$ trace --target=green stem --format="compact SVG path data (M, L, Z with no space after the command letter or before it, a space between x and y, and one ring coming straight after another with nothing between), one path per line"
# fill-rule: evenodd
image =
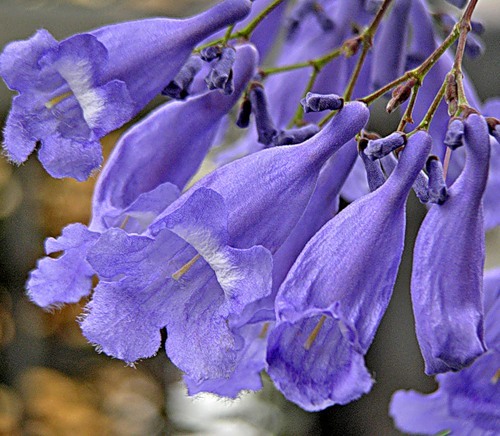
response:
M299 103L294 116L288 126L289 128L294 125L299 126L303 124L303 109L301 104ZM320 70L314 66L313 71L312 71L307 85L303 93L302 98L305 98L306 94L311 91L313 87Z
M273 74L281 73L303 68L312 67L314 66L312 62L313 61L308 61L300 63L299 63L281 66L282 67L276 67L268 68L260 70L260 73L263 78Z
M363 65L369 50L371 46L367 43L363 43L363 47L354 69L348 84L344 93L344 100L349 101L351 97L360 74Z
M239 38L243 38L248 40L255 29L270 13L282 3L287 0L275 0L270 4L256 17L246 26L242 30L232 33L234 29L235 25L229 26L225 36L209 42L198 47L192 52L198 53L205 48L211 46L219 44L226 44L230 40Z
M379 26L382 19L393 0L384 0L377 12L374 18L368 27L364 30L360 36L361 41L363 46L362 51L359 57L344 94L345 101L349 101L351 97L368 53L373 43L373 38Z
M234 30L235 24L232 25L228 27L224 37L223 44L225 45L228 41L230 37L233 30Z
M342 48L338 48L323 56L311 60L298 63L294 64L286 65L278 67L273 67L265 69L260 70L260 74L264 77L274 74L291 71L293 70L310 67L320 70L325 66L332 60L342 54Z
M431 122L444 96L446 88L447 83L445 78L441 87L435 97L432 103L424 117L420 123L415 130L428 130Z
M367 96L360 99L358 99L368 105L369 105L385 94L396 86L414 77L420 84L429 71L446 51L457 39L459 36L459 29L457 23L448 36L420 66L412 70L408 71L401 76L384 86L375 91Z
M236 33L234 37L242 37L246 39L250 37L252 33L259 24L275 9L282 4L285 0L275 0L267 6L261 13L244 28Z

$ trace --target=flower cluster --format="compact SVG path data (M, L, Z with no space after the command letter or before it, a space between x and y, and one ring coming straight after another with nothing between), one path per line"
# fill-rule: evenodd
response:
M476 1L471 0L457 23L446 18L437 22L447 31L442 42L424 0L302 0L287 10L287 0L224 0L203 14L182 21L160 18L111 25L57 42L43 29L28 40L9 44L0 56L0 74L10 88L17 91L4 133L6 157L18 164L24 162L39 142L39 161L52 176L84 180L101 165L100 138L128 121L160 92L170 99L122 134L100 175L94 193L91 223L67 225L59 238L46 240L46 256L31 273L26 287L31 300L45 309L91 297L80 323L83 333L96 349L130 364L155 355L161 347L183 374L190 394L205 391L229 397L260 388L263 369L286 397L310 412L353 401L369 391L374 381L363 361L391 298L404 246L406 201L412 189L428 209L415 245L411 289L417 335L427 374L440 374L441 390L428 401L417 394L396 394L391 411L401 429L438 432L442 425L412 426L430 406L453 428L470 419L475 427L498 431L498 394L478 372L498 371L498 338L495 331L496 295L483 293L485 231L500 224L500 202L497 194L500 181L499 99L481 104L461 68L462 57L474 40L468 34ZM384 137L366 130L372 102L389 96L388 112L402 109L398 130ZM229 127L231 116L246 133L214 156L218 168L186 188L212 147L235 134ZM282 27L288 28L273 67L262 66ZM498 290L498 273L488 286ZM339 211L339 197L351 204ZM449 49L458 41L454 57ZM92 290L93 276L100 280Z

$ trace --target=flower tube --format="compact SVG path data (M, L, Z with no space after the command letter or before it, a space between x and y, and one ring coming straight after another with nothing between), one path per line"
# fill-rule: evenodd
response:
M37 304L44 307L76 302L90 293L92 276L96 273L85 259L87 252L103 231L115 227L124 229L129 233L142 233L160 212L176 199L190 178L194 175L212 144L223 119L236 102L255 72L258 55L252 45L244 45L237 48L237 58L234 66L236 91L229 97L218 91L205 93L182 102L176 101L164 104L124 134L118 142L96 185L93 201L92 219L88 228L82 224L71 224L64 229L62 237L46 239L46 254L62 251L63 255L58 258L45 257L38 262L37 269L31 272L27 285L29 297Z
M268 373L280 391L289 399L309 411L320 410L334 404L346 404L369 391L373 382L364 364L364 357L374 337L377 328L390 300L402 253L404 240L406 198L417 175L425 163L431 144L431 137L424 132L418 132L410 138L393 173L379 189L353 203L327 223L308 243L289 272L278 293L275 306L278 322L270 335L267 355Z
M465 140L467 151L466 163L463 172L449 190L449 196L445 204L432 206L421 225L415 245L411 289L417 336L424 360L426 375L458 370L469 365L486 350L483 337L482 274L485 255L485 246L482 199L487 182L490 151L488 128L483 117L472 113L465 121Z
M99 139L128 121L136 114L173 79L188 58L195 45L214 32L244 18L250 12L251 0L225 0L209 10L197 16L183 20L156 18L110 25L57 42L46 30L39 30L30 40L14 42L8 45L0 56L0 74L9 87L20 94L14 97L4 134L5 140L4 148L10 160L18 164L24 162L35 148L36 143L40 141L39 159L49 174L56 178L71 177L83 181L101 164L102 157Z

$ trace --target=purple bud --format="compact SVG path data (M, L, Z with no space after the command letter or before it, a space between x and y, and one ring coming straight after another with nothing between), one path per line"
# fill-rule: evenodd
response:
M444 144L453 150L460 147L464 144L464 125L461 119L453 119L450 123L448 127L444 141Z
M444 178L443 172L443 168L441 163L436 156L432 155L428 158L426 165L426 169L429 175L428 184L428 189L429 201L430 203L443 204L448 197L448 190Z
M241 128L247 128L249 124L252 107L250 100L247 98L245 98L242 103L239 109L238 116L236 121L236 125Z
M277 133L274 123L269 113L267 100L262 86L257 85L252 87L249 94L253 112L255 117L256 124L258 135L258 141L264 145L268 145L272 143L273 138Z
M449 3L461 9L466 5L467 1L468 0L445 0Z
M202 66L202 60L197 56L191 56L171 82L166 86L162 92L162 94L173 98L183 100L189 95L189 88L195 76L200 70Z
M485 50L485 49L484 45L480 39L476 38L473 34L469 33L467 37L465 48L465 54L471 58L475 58L483 54Z
M369 189L372 193L374 191L384 184L385 178L379 161L374 161L368 158L363 151L366 147L368 143L367 139L362 139L359 144L359 154L365 167Z
M476 21L471 21L471 31L476 34L478 35L482 35L485 31L485 29L484 25L480 22Z
M222 46L218 45L214 45L205 48L201 50L200 55L201 59L206 62L210 62L221 56L222 52Z
M303 127L293 129L283 130L277 135L273 139L273 144L276 146L297 144L301 143L310 138L320 131L320 129L317 125L313 124L308 125Z
M236 54L235 50L231 47L227 47L222 50L220 58L215 64L209 74L205 79L205 81L209 89L220 89L224 91L224 94L228 95L232 94L234 90L233 77L233 72L232 67L234 63Z
M342 108L344 104L344 99L336 94L319 94L308 92L305 97L299 102L302 104L305 113L314 112L318 112L326 110L337 110Z
M412 188L416 196L422 204L426 204L430 201L429 192L429 186L428 188L429 183L427 175L422 171L421 171L416 178Z
M393 151L405 145L406 143L406 134L399 132L395 132L390 135L386 137L374 140L370 140L364 152L367 157L372 160L379 159L387 155Z

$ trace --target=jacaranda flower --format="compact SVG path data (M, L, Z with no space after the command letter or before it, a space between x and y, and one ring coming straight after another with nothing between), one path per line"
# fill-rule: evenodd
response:
M410 29L408 25L408 17L412 0L396 0L388 18L384 22L374 46L371 75L371 82L374 90L390 82L403 74L405 69L407 44Z
M465 142L467 150L465 169L449 190L449 197L443 205L432 205L421 226L415 245L411 289L417 336L425 363L425 373L430 374L458 370L468 365L485 351L483 335L482 276L485 254L482 198L487 181L490 152L488 128L483 116L472 114L465 121Z
M176 101L164 104L124 134L118 142L97 183L93 200L92 220L88 227L81 224L72 224L63 229L63 236L57 239L49 238L46 243L46 254L62 251L63 255L56 259L49 257L42 258L31 275L27 285L29 296L34 302L43 307L76 302L90 293L92 276L96 274L85 259L88 250L102 232L110 228L119 227L130 233L142 233L154 219L161 212L178 197L180 192L197 170L214 141L223 119L236 102L255 72L257 61L257 53L251 45L244 45L237 48L237 56L234 68L235 92L228 97L218 91L205 93L182 102Z
M267 357L269 375L286 397L308 411L320 410L334 404L346 404L370 390L373 381L364 364L364 355L368 350L391 296L403 249L405 226L405 209L406 199L416 176L424 165L431 146L431 137L424 132L417 132L408 142L393 173L379 189L353 203L327 223L308 243L289 272L278 293L276 300L277 323L269 338Z
M160 328L167 327L166 351L171 360L197 383L209 379L228 378L235 370L243 345L231 331L231 322L238 326L238 319L248 305L265 297L271 292L271 254L279 248L298 221L310 198L321 168L327 159L358 132L368 120L368 110L364 104L354 102L345 106L321 132L301 145L272 148L233 162L204 177L156 219L144 236L128 235L119 229L110 230L104 234L89 252L88 260L101 278L82 324L84 335L108 354L130 362L155 354L160 345Z
M34 149L37 142L41 142L38 158L52 177L73 177L78 180L84 180L101 164L102 158L99 138L127 122L171 81L188 58L195 45L214 32L244 18L251 10L251 0L225 0L199 16L183 20L156 18L110 25L87 33L79 34L58 42L45 30L39 30L30 40L10 43L0 56L0 74L10 88L20 93L14 99L4 133L5 149L10 160L19 164L25 161Z
M485 338L489 351L476 359L472 365L454 373L439 374L436 378L439 383L439 388L436 392L426 395L411 391L399 391L393 396L390 407L390 414L395 421L397 427L404 432L433 435L443 431L449 431L453 434L494 436L500 432L500 370L500 320L498 316L500 308L500 268L485 273L484 278Z

